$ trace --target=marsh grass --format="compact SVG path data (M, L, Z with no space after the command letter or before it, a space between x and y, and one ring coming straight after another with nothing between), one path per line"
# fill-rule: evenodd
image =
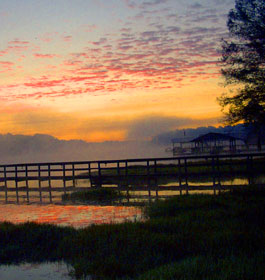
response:
M62 197L62 201L70 201L74 203L78 202L97 203L102 203L104 202L109 203L117 201L118 199L127 198L128 198L128 195L122 192L120 192L116 190L105 188L99 188L95 189L92 189L81 191L74 192L69 194L63 194Z
M265 213L265 193L264 189L252 187L243 191L236 191L215 196L207 195L195 195L179 196L163 201L154 202L145 208L145 214L148 219L144 222L126 222L121 224L101 225L95 225L82 229L77 230L67 227L63 228L49 225L38 225L30 223L16 226L8 223L0 224L0 263L10 262L58 260L63 260L72 265L73 269L72 274L79 280L86 275L93 275L94 279L161 279L165 280L172 279L190 280L205 279L229 280L244 279L264 279L265 254L264 245Z
M203 256L188 258L182 261L162 266L149 271L138 277L137 280L158 280L156 279L171 280L175 279L182 280L222 280L226 279L235 280L241 279L248 280L264 280L264 272L265 254L258 254L249 259L245 256L236 256L232 255L219 259Z

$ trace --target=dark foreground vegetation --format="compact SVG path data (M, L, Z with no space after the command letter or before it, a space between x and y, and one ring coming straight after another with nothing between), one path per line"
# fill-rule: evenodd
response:
M117 202L120 199L128 198L128 195L123 192L120 192L116 190L105 188L98 188L96 189L90 189L83 191L78 191L70 193L63 194L62 197L62 201L66 202L69 201L75 203L81 202L92 203L99 204L97 203L104 204L113 204Z
M69 227L60 227L49 225L39 225L32 223L17 225L6 223L0 224L0 263L38 262L63 260L73 266L72 274L79 280L85 275L93 275L93 279L158 279L213 280L264 279L265 255L265 230L265 189L250 188L243 191L235 191L217 196L207 195L194 195L180 196L164 201L158 201L145 208L147 218L145 222L140 222L106 225L96 225L77 230Z

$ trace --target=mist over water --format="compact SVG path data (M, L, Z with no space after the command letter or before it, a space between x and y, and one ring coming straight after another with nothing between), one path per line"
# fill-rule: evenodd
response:
M0 151L1 155L0 162L2 164L25 163L48 162L71 161L82 161L105 160L110 160L134 158L161 157L171 156L172 155L165 152L165 145L160 145L147 141L129 141L117 142L119 141L97 143L93 142L89 143L81 140L69 140L71 141L60 140L48 135L37 135L31 136L6 134L8 135L0 135Z

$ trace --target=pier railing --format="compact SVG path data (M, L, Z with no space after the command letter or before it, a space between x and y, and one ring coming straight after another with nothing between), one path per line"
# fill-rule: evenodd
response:
M118 189L119 191L132 192L146 192L149 197L153 195L158 196L165 191L176 191L181 194L193 191L213 191L214 194L223 190L227 190L251 184L265 185L265 153L250 153L246 154L212 155L163 158L153 158L95 161L65 162L33 163L0 165L0 196L2 195L3 201L8 202L11 194L15 197L15 201L19 203L21 199L30 203L31 193L36 195L41 203L44 196L48 198L49 202L53 202L54 192L65 193L83 190L90 188L100 188L105 187Z

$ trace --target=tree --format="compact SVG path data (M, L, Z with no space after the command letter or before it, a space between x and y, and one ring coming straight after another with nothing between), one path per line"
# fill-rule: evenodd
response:
M246 124L253 124L260 132L260 127L265 124L265 0L236 0L234 9L229 12L228 17L227 25L229 32L229 38L222 41L222 59L221 57L222 68L221 72L225 80L225 85L236 85L236 89L231 90L230 93L223 94L218 100L224 111L226 111L226 122L230 124L236 124L243 121Z

